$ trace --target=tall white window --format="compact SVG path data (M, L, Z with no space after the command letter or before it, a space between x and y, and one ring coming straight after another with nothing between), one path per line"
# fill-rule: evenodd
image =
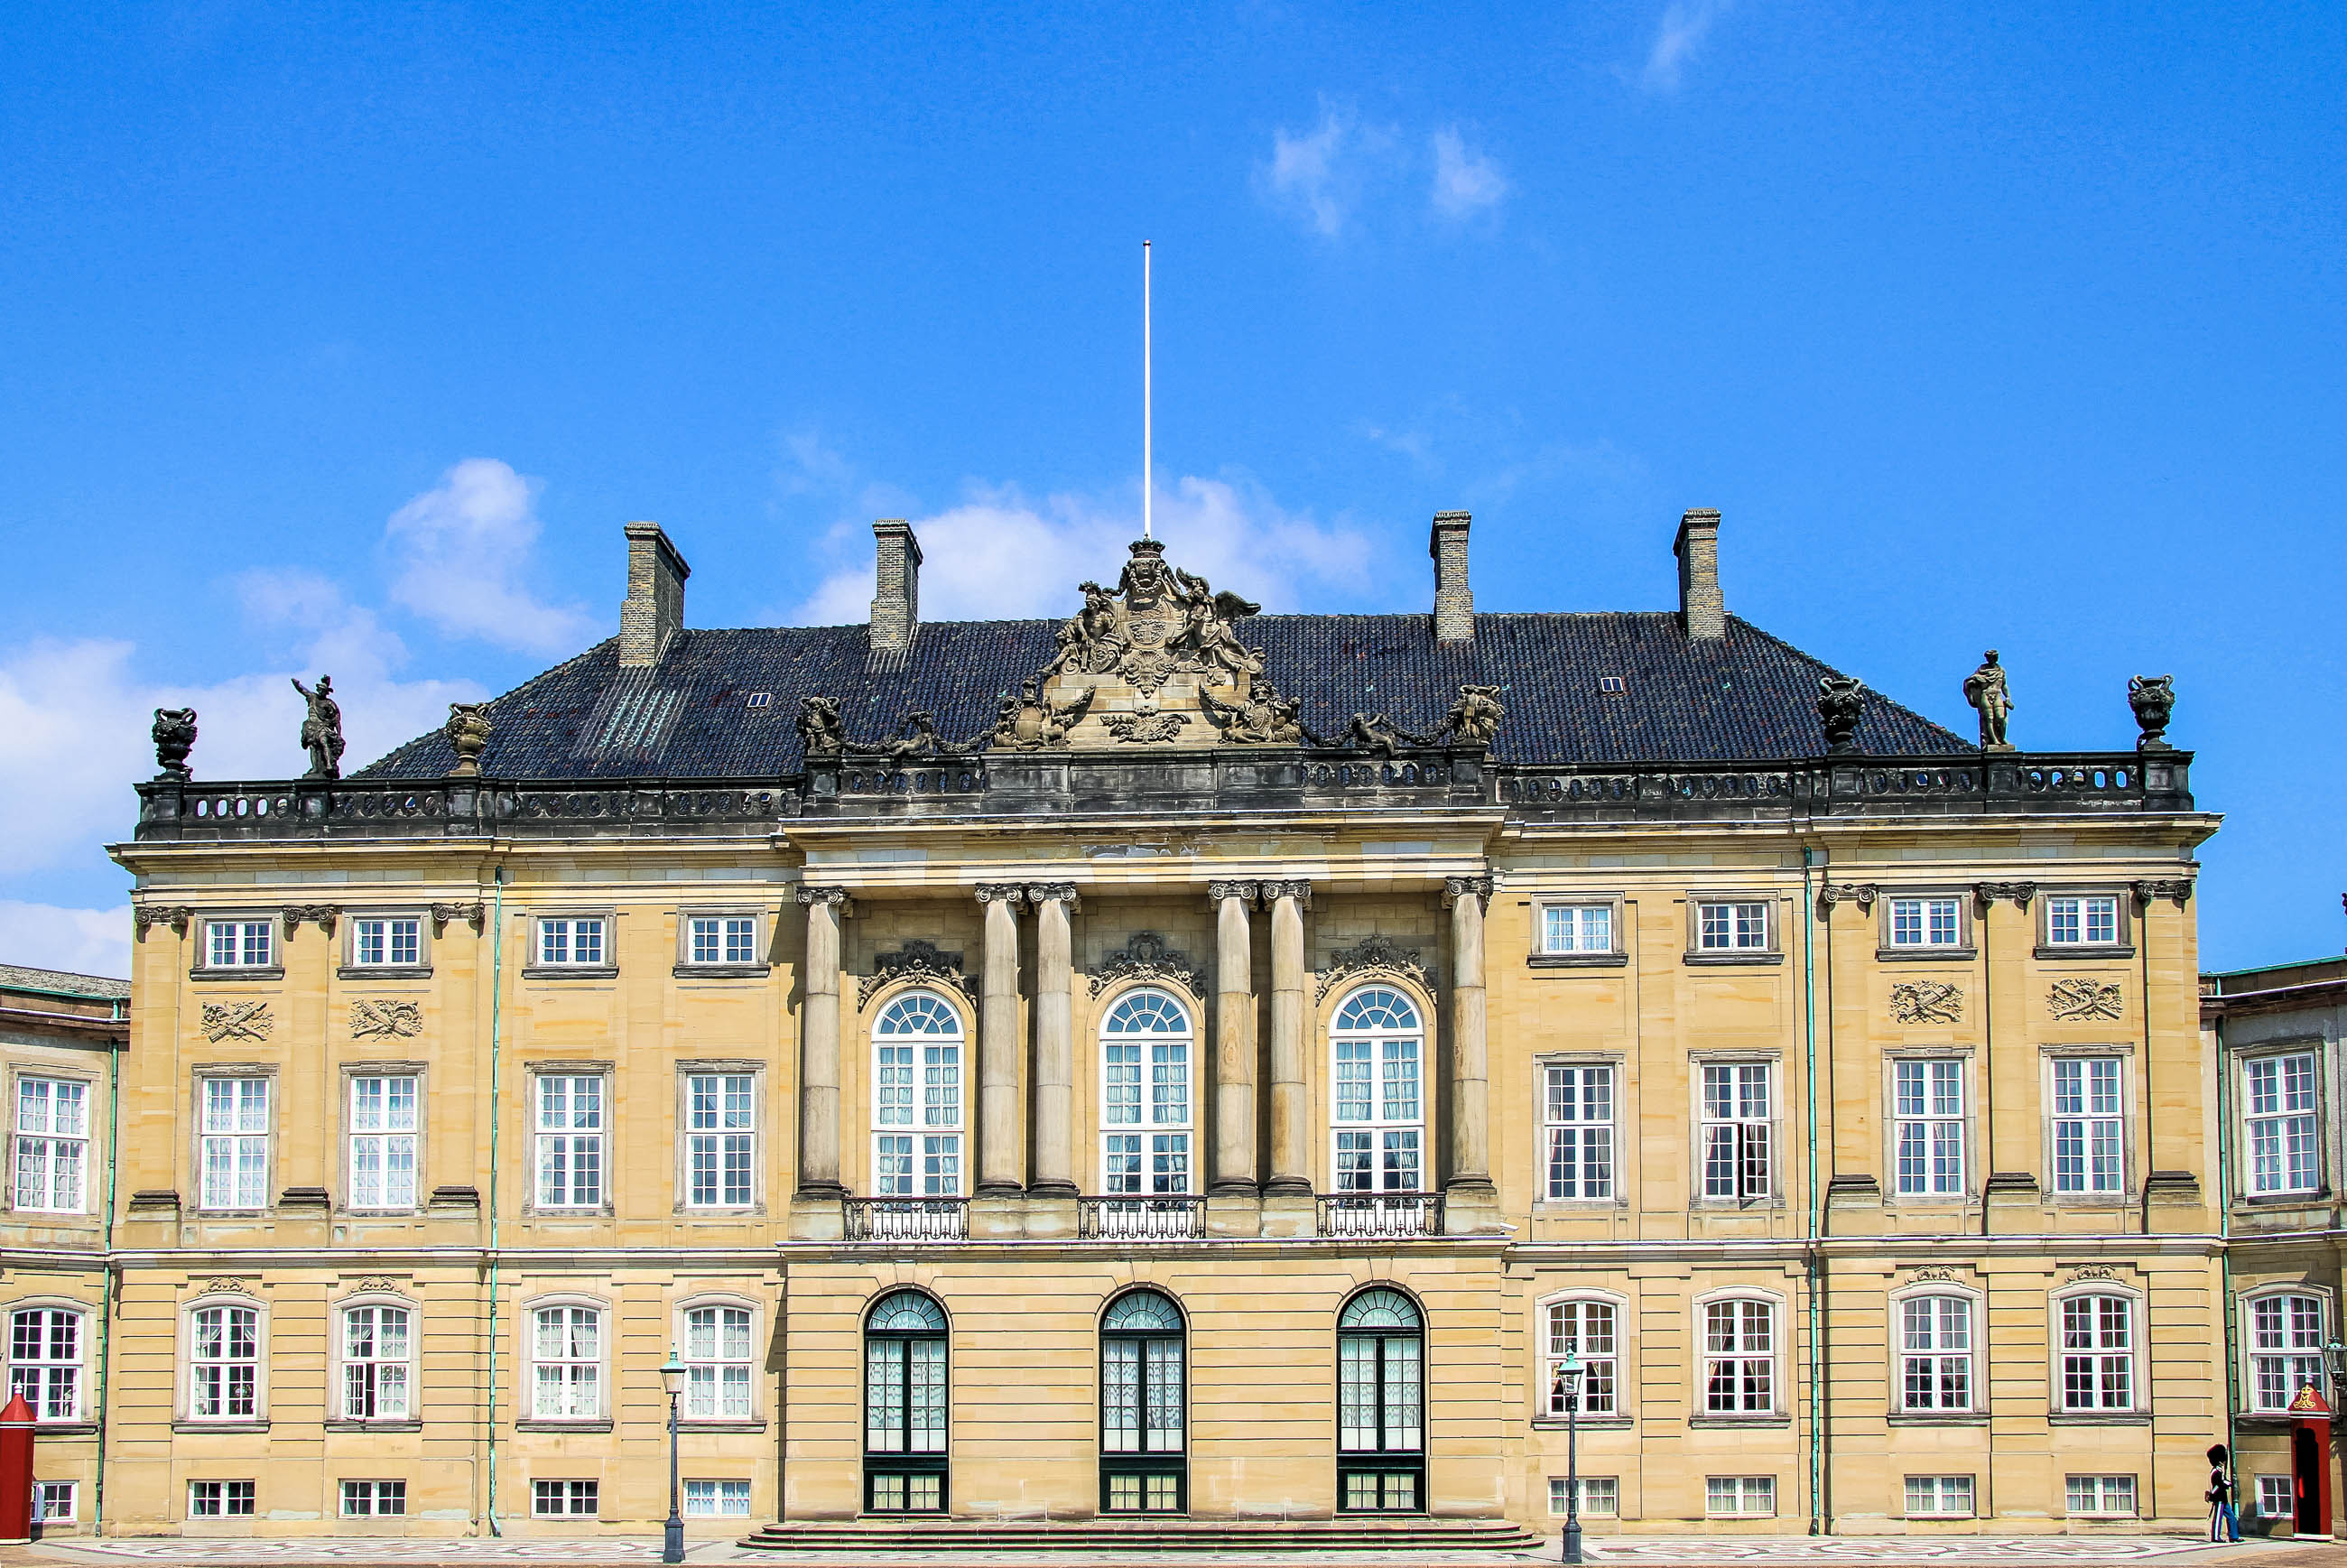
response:
M82 1081L23 1075L17 1079L15 1207L20 1210L78 1214L84 1210L87 1144L87 1084Z
M1413 1003L1399 991L1374 986L1352 993L1340 1007L1330 1032L1334 1062L1334 1186L1337 1192L1417 1192L1424 1189L1422 1065L1424 1028Z
M604 1079L600 1075L548 1075L538 1076L536 1111L538 1181L538 1203L540 1207L596 1207L602 1204L605 1136Z
M10 1393L23 1394L39 1421L71 1421L80 1419L81 1368L83 1314L69 1308L24 1308L12 1313L10 1346Z
M190 1398L190 1418L206 1420L250 1420L258 1416L259 1312L255 1307L222 1306L200 1308L191 1315Z
M601 1314L599 1308L578 1306L538 1307L534 1314L534 1368L532 1416L546 1419L590 1419L601 1416Z
M1576 1354L1585 1370L1580 1387L1580 1413L1585 1416L1612 1416L1618 1411L1616 1307L1608 1302L1579 1300L1550 1303L1546 1308L1543 1364L1542 1407L1550 1417L1565 1416L1568 1402L1562 1371L1566 1357Z
M607 965L607 922L602 917L543 918L538 922L538 964L546 967L602 967Z
M2118 942L2118 904L2116 896L2051 897L2046 901L2046 935L2048 946L2113 946Z
M1704 903L1697 905L1697 950L1704 953L1766 951L1768 948L1768 907L1765 901Z
M1889 900L1889 924L1890 946L1899 948L1952 947L1958 945L1961 933L1959 901L1953 897L1895 898Z
M2250 1307L2253 1408L2261 1411L2285 1411L2301 1389L2311 1385L2320 1390L2324 1385L2322 1360L2322 1312L2321 1299L2310 1295L2280 1294L2252 1298Z
M1911 1411L1961 1411L1972 1409L1973 1378L1971 1300L1959 1295L1910 1296L1901 1303L1901 1397L1902 1409Z
M1104 1191L1112 1194L1168 1194L1192 1192L1193 1091L1191 1068L1194 1028L1188 1012L1171 995L1152 989L1128 992L1112 1009L1102 1030L1102 1172Z
M708 1420L747 1420L752 1415L751 1390L752 1312L744 1307L703 1307L685 1311L682 1358L687 1369L682 1412L686 1419Z
M694 965L751 965L758 962L756 948L756 919L748 916L690 917L688 927L688 960Z
M416 1145L418 1113L418 1080L413 1075L354 1076L351 1081L349 1205L360 1209L413 1209L416 1201Z
M2117 1295L2083 1295L2065 1297L2060 1303L2062 1346L2062 1407L2068 1410L2133 1409L2134 1404L2132 1301Z
M962 1194L964 1132L963 1026L960 1015L938 995L911 990L890 1002L876 1026L874 1172L876 1194L885 1197L956 1197Z
M2250 1159L2250 1191L2260 1194L2313 1191L2317 1186L2317 1056L2309 1051L2250 1058L2243 1062L2245 1119Z
M270 968L274 964L273 921L265 920L214 921L206 923L206 967L210 968Z
M1757 1199L1768 1197L1772 1189L1772 1065L1765 1063L1730 1064L1711 1063L1702 1066L1703 1194L1707 1198Z
M1774 1304L1760 1299L1727 1299L1705 1305L1706 1351L1706 1410L1715 1413L1763 1413L1774 1410Z
M1609 903L1586 905L1546 905L1541 908L1541 951L1551 954L1608 953L1614 951L1613 907Z
M2123 1190L2123 1116L2121 1061L2116 1057L2066 1058L2053 1061L2055 1190L2058 1193L2116 1194Z
M343 1418L351 1420L405 1419L410 1415L409 1385L411 1314L408 1308L393 1306L355 1306L343 1311Z
M739 1208L752 1204L755 1135L754 1074L746 1073L695 1074L687 1076L687 1165L689 1206Z
M1965 1191L1963 1062L1954 1060L1894 1061L1894 1113L1896 1145L1896 1191L1902 1195L1960 1195Z
M259 1209L267 1205L267 1174L270 1122L270 1080L263 1078L212 1078L201 1079L200 1165L200 1207L212 1210Z
M363 917L353 920L352 959L354 968L413 968L421 965L421 922L416 917Z
M1544 1069L1543 1132L1545 1195L1550 1199L1609 1198L1614 1194L1614 1069L1610 1065L1579 1066L1552 1064Z

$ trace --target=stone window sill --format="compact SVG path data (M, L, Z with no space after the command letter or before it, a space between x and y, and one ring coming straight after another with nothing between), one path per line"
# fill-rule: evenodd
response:
M173 1432L179 1434L210 1433L231 1433L245 1434L268 1432L270 1425L268 1419L208 1420L179 1418L171 1422Z
M37 1437L57 1437L96 1435L99 1428L95 1420L37 1420L35 1429Z
M525 966L522 972L524 979L550 979L580 980L612 979L618 977L617 966Z
M1576 1421L1570 1423L1564 1416L1545 1416L1535 1417L1532 1424L1536 1430L1563 1432L1570 1424L1582 1430L1632 1430L1635 1426L1634 1419L1624 1415L1582 1416Z
M285 971L282 966L268 967L209 968L200 968L190 970L190 980L201 982L246 980L256 981L282 980Z
M724 1433L759 1433L765 1431L767 1423L762 1419L725 1419L681 1418L678 1424L680 1432Z
M1711 951L1687 952L1684 957L1686 965L1700 967L1781 966L1785 961L1785 955L1779 951L1715 952Z
M347 980L378 980L428 979L433 972L428 967L356 966L343 965L337 968L336 978Z
M1689 1415L1686 1424L1692 1428L1743 1429L1789 1428L1792 1419L1787 1414L1738 1414L1721 1412L1702 1412Z
M2057 1426L2096 1427L2148 1426L2151 1418L2147 1413L2137 1411L2075 1411L2055 1409L2048 1413L2049 1424Z
M1977 949L1969 946L1960 947L1880 947L1877 950L1877 960L1890 962L1914 961L1972 962L1977 958Z
M1535 952L1527 958L1528 968L1559 969L1626 967L1628 960L1626 953L1578 952L1569 953L1550 953Z
M516 1422L516 1431L539 1433L608 1433L613 1430L613 1421L607 1418L597 1419L525 1419Z
M772 971L771 964L700 964L680 963L673 967L673 978L680 979L714 979L760 978L767 977Z
M1991 1419L1986 1412L1945 1411L1901 1411L1891 1413L1887 1419L1890 1425L1896 1427L1986 1427Z
M332 1419L323 1422L324 1430L343 1432L414 1432L422 1430L421 1419Z
M2041 943L2033 949L2034 957L2040 960L2108 960L2130 958L2136 955L2134 945L2091 946L2084 945L2049 945Z

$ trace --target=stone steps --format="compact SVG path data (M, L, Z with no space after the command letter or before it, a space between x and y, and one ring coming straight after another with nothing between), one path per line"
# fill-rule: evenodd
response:
M764 1526L741 1541L742 1546L764 1550L825 1553L971 1551L995 1553L1070 1551L1235 1554L1300 1552L1512 1553L1541 1548L1541 1537L1505 1520L1429 1518L1245 1519L1094 1519L1057 1522L947 1517L783 1522Z

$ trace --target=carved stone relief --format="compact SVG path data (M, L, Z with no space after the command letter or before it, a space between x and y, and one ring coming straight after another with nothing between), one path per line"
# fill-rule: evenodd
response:
M1331 955L1329 965L1316 973L1315 1005L1324 1001L1333 989L1358 977L1381 973L1409 980L1431 996L1435 989L1433 980L1415 948L1403 947L1384 934L1374 934L1351 948Z
M134 907L134 924L137 936L142 939L149 928L156 925L167 925L178 935L184 936L195 912L190 907L141 905Z
M873 972L859 980L857 1000L859 1010L868 1005L874 994L884 986L899 981L926 981L949 987L973 1001L977 999L970 979L963 968L964 953L944 951L929 940L907 940L898 951L875 955Z
M1133 934L1122 949L1105 955L1089 979L1090 994L1096 999L1110 985L1131 980L1169 982L1186 989L1194 998L1203 1002L1207 995L1207 979L1184 951L1170 948L1157 933L1143 931Z
M1963 999L1962 989L1952 984L1937 981L1915 981L1897 983L1891 988L1890 999L1894 1020L1902 1024L1952 1023L1961 1022Z
M328 905L288 905L282 911L289 934L293 927L304 923L313 923L327 934L332 935L341 912L338 907Z
M215 1042L230 1039L267 1040L274 1024L267 1002L263 1001L203 1003L200 1028L207 1038Z
M430 917L433 923L435 935L438 935L450 923L461 920L472 925L477 931L483 926L486 915L484 903L477 902L468 903L435 903L430 906Z
M363 999L353 1001L349 1020L350 1033L354 1038L413 1038L421 1034L423 1022L420 1004L410 999Z
M2048 992L2047 1003L2052 1018L2061 1020L2117 1020L2123 1015L2123 997L2118 984L2086 979L2070 979L2054 982Z

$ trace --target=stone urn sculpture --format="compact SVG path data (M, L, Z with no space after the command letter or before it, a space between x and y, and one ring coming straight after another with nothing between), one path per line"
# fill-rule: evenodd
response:
M186 783L193 777L187 760L198 735L195 709L155 709L151 734L159 768L159 779Z
M2175 699L2172 675L2129 677L2128 700L2141 731L2137 745L2139 752L2174 749L2163 737L2171 719Z
M1863 685L1858 678L1828 674L1819 678L1817 705L1829 755L1843 755L1856 753L1855 733L1861 717Z
M493 725L487 716L483 703L453 703L443 732L456 754L456 762L450 773L451 777L478 777L481 773L480 760L493 732Z

